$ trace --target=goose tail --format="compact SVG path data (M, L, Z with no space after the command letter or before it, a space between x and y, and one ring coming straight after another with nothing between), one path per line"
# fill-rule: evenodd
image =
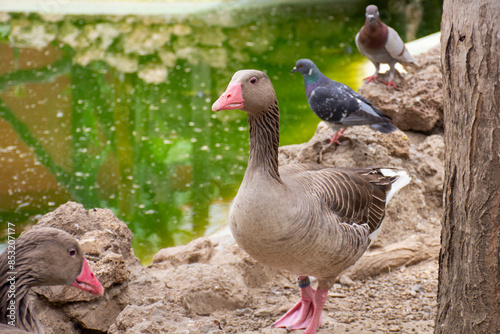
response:
M383 175L391 178L391 189L388 193L386 199L387 204L393 196L401 189L408 184L411 180L411 178L406 171L402 170L388 169L380 169Z

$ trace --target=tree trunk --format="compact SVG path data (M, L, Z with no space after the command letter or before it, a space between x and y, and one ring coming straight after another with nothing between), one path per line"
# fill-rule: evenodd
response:
M500 333L500 146L500 0L444 0L441 30L441 61L443 73L443 84L446 154L445 158L444 213L441 242L438 300L438 311L436 320L435 333Z

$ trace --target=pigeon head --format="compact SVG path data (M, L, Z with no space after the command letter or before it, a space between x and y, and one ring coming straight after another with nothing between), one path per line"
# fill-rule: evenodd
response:
M301 59L297 61L296 66L292 69L291 73L298 72L302 74L306 83L314 83L321 79L322 79L323 75L322 74L317 67L311 60L307 59Z
M368 5L366 9L366 17L367 21L371 22L375 22L379 20L379 11L376 5Z

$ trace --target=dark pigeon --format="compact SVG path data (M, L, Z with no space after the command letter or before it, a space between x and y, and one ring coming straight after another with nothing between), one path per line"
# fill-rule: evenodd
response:
M318 117L330 126L336 132L331 138L330 145L334 142L341 144L338 140L342 135L346 127L358 125L369 125L373 128L383 133L391 133L399 129L391 123L391 118L375 107L366 99L344 84L332 80L323 75L312 61L308 59L299 59L291 72L298 72L303 75L307 99L310 107ZM337 131L342 127L342 131Z
M373 81L377 82L380 63L387 63L390 67L390 77L388 82L384 82L387 86L397 88L393 81L396 63L400 63L408 66L417 65L414 58L408 51L404 43L396 31L392 28L387 26L380 20L378 8L374 5L369 5L366 9L366 19L364 25L356 36L355 40L359 51L373 63L376 69L374 74L366 78L367 82Z

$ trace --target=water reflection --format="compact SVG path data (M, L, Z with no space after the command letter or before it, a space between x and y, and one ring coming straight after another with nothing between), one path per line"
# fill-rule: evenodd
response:
M137 255L147 258L161 247L183 243L206 232L207 228L225 223L227 207L241 180L246 166L248 147L246 116L242 112L228 111L215 114L210 111L211 104L225 88L234 71L243 68L265 69L272 79L279 98L281 110L282 145L301 142L311 138L318 121L307 105L301 79L288 74L298 58L313 58L325 74L354 88L359 86L358 66L363 59L355 50L354 36L363 23L366 0L351 3L335 2L301 5L234 6L208 14L170 17L108 16L53 16L9 13L0 16L0 99L0 228L4 229L7 222L15 222L19 231L36 217L71 199L84 204L86 208L109 207L134 231L134 245ZM439 30L440 1L422 1L420 9L426 13L426 21L419 24L412 23L411 30L418 37ZM388 6L379 6L386 21L402 33L406 27L404 2L392 2Z

